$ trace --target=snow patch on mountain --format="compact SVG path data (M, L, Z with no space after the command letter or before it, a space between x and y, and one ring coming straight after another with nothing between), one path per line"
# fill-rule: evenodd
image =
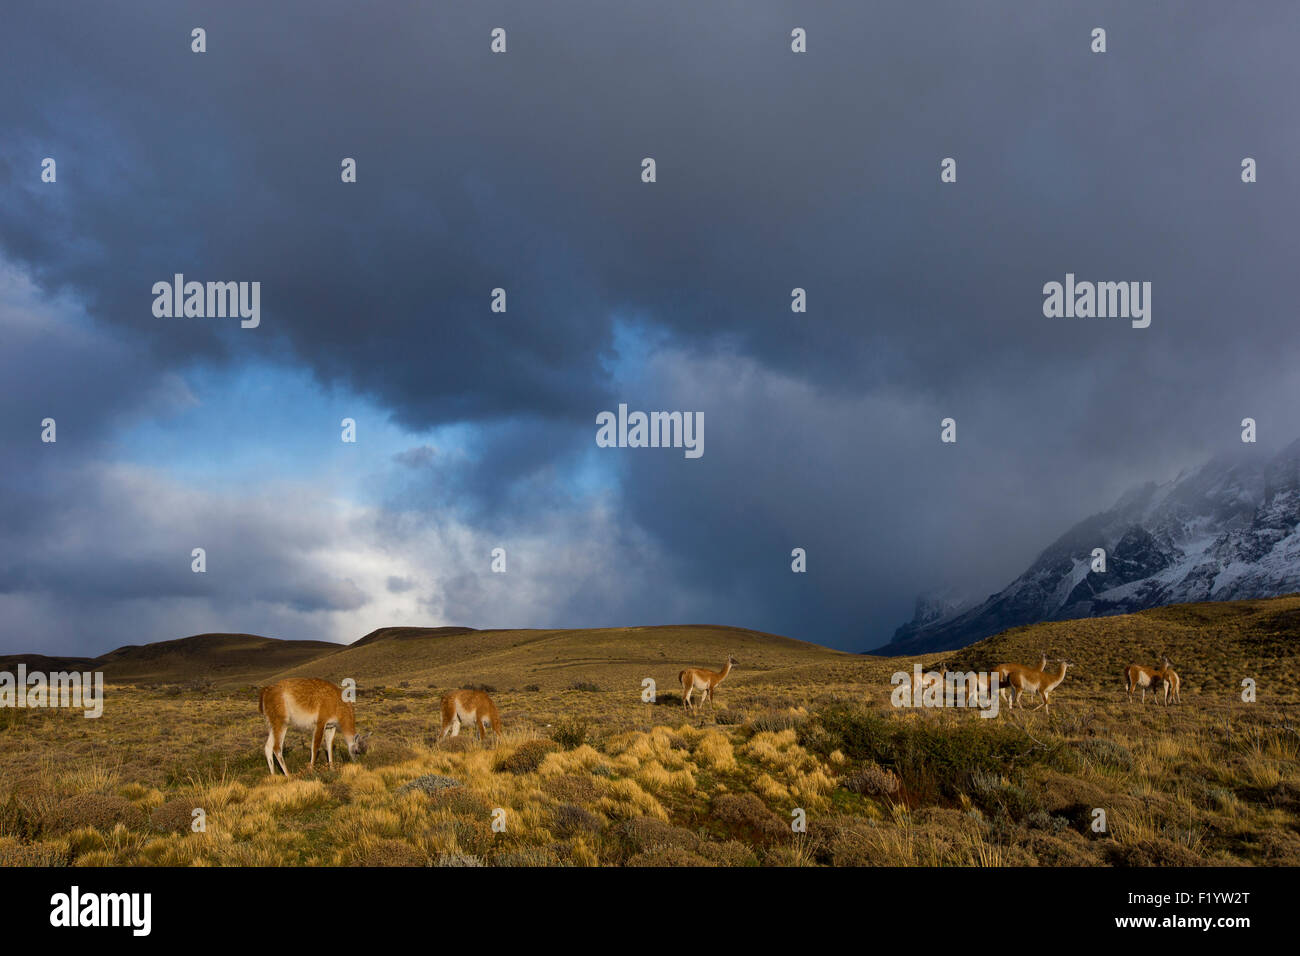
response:
M913 619L899 628L882 653L911 654L961 647L1010 627L1042 621L1129 613L1160 605L1198 601L1259 598L1300 591L1300 441L1269 459L1250 445L1234 456L1223 455L1164 484L1150 482L1124 493L1111 509L1082 520L1044 550L1018 579L981 602L955 598L947 591L919 597ZM1092 551L1099 546L1107 551L1107 571L1091 571Z

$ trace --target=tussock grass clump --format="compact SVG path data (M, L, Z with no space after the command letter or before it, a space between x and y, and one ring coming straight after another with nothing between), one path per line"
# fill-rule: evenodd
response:
M1134 765L1134 755L1128 748L1109 740L1101 738L1087 738L1073 743L1073 748L1087 759L1092 764L1125 771L1131 770Z
M737 769L737 764L732 743L725 734L715 731L708 731L701 737L695 747L694 754L697 760L703 767L718 771L728 771Z
M589 681L576 681L570 684L569 689L584 692L598 692L602 689L596 684Z

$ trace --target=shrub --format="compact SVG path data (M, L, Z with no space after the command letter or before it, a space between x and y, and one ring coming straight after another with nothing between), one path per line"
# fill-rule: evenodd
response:
M150 817L150 824L152 828L163 832L182 833L191 831L193 822L193 814L196 804L194 799L175 798L154 809Z
M779 816L768 809L756 795L748 793L738 795L725 793L714 797L712 804L713 817L737 836L750 842L764 842L781 837L791 832Z
M379 840L356 859L356 865L363 867L420 867L428 865L428 858L424 853L404 841L393 839Z
M551 867L560 865L560 861L551 849L544 847L525 847L519 849L500 852L492 856L491 861L492 865L498 867Z
M412 791L417 791L432 795L444 790L460 786L460 782L453 778L435 774L431 774L418 777L398 787L396 793L400 795Z
M630 867L681 867L685 866L702 867L712 867L718 865L704 857L678 847L661 847L653 850L637 854L630 858L626 865Z
M553 814L553 827L556 835L566 838L588 834L597 834L604 828L605 822L603 818L575 804L566 803L556 807Z
M896 774L873 763L867 763L855 772L843 778L842 786L852 792L868 796L885 796L897 793L901 784Z
M524 742L512 754L498 759L493 770L497 772L507 772L518 775L537 771L547 755L560 750L560 745L549 739L537 739Z
M793 729L797 729L807 723L807 716L787 710L768 710L752 719L749 726L755 733L768 732L778 732Z
M652 851L658 849L673 848L680 849L694 853L699 851L702 842L700 837L693 832L682 827L675 826L653 817L643 816L627 820L622 826L622 835L633 850L637 852Z
M940 724L929 721L891 722L884 717L856 707L832 707L817 717L827 736L804 734L802 738L826 755L827 747L840 750L851 758L875 763L894 771L913 794L957 798L969 785L977 771L998 774L1028 761L1055 764L1060 763L1063 745L1041 748L1011 725L988 726L988 721Z
M589 692L600 692L600 687L594 683L585 681L576 681L570 685L569 689L578 691Z
M71 851L65 840L57 843L45 843L23 844L0 847L0 867L28 866L39 867L70 866L72 860Z
M60 802L47 813L44 819L44 829L52 833L62 833L85 827L91 827L103 830L111 830L116 824L121 823L129 828L140 827L145 823L144 813L129 801L119 796L100 794L84 794L70 797Z
M565 750L572 750L583 745L586 741L588 729L588 722L584 719L576 717L564 717L557 721L550 737Z

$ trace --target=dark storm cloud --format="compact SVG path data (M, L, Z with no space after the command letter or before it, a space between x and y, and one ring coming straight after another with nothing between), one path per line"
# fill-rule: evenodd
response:
M239 362L260 351L371 395L412 428L465 420L485 424L481 454L452 478L466 513L502 532L561 504L599 412L622 400L706 411L708 451L699 463L645 456L620 462L619 507L672 555L659 587L690 587L719 596L699 613L851 646L877 645L917 590L956 576L994 587L1056 533L1136 480L1155 478L1230 441L1246 413L1289 440L1296 432L1291 254L1298 203L1294 4L1080 5L657 3L554 2L464 7L244 4L69 9L34 5L6 14L0 110L0 244L48 289L77 293L100 323L161 370L195 358ZM149 286L172 275L263 282L263 329L151 317ZM1153 282L1153 326L1141 332L1115 320L1047 320L1041 314L1041 286L1071 271L1081 278ZM675 360L631 381L607 364L619 315L668 330ZM960 462L936 444L939 416L960 420ZM817 574L788 574L792 545L815 554ZM57 191L34 180L44 155L60 159ZM1246 154L1260 160L1260 183L1243 186L1237 166ZM507 28L511 52L491 57L487 32ZM358 158L359 183L338 183L341 157ZM789 313L791 287L808 289L809 314ZM789 53L789 30L808 29L810 53ZM958 158L958 184L938 183L942 157ZM207 28L209 53L189 53L189 29ZM507 288L510 312L488 312L489 290ZM1092 27L1108 29L1109 53L1087 51ZM641 157L657 159L659 183L638 182ZM636 579L614 576L637 612ZM576 603L559 623L589 623Z

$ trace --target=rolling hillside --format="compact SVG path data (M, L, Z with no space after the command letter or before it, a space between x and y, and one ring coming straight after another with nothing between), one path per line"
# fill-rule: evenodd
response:
M500 688L534 686L544 691L562 690L576 683L594 684L603 688L638 688L643 677L653 677L662 690L674 689L678 672L685 666L700 665L720 668L729 654L742 662L731 683L761 678L768 672L861 660L854 655L779 636L737 628L708 626L660 626L652 627L552 630L473 630L465 628L397 629L378 631L328 657L303 662L274 676L320 676L335 680L350 676L361 684L394 684L405 680L418 686L434 685L446 688L484 684Z
M29 671L102 671L109 683L157 684L208 681L216 683L240 683L257 682L281 670L340 651L340 645L322 641L288 641L247 634L211 633L142 645L126 645L95 658L51 657L35 654L11 655L0 659L0 670L13 668L23 662Z
M106 654L112 682L100 720L54 709L0 709L0 865L699 866L806 865L1300 865L1300 694L1290 676L1300 665L1300 596L1266 600L1182 605L1121 616L1030 625L996 635L958 652L915 658L865 657L737 628L697 626L558 630L380 629L348 647L273 641L246 635L207 635ZM292 776L269 775L263 749L267 731L252 688L283 674L357 680L356 720L372 746L359 760L308 768L307 734L291 730L284 751ZM981 670L1003 661L1032 663L1042 649L1075 662L1046 712L1028 707L986 719L965 709L893 707L891 676L915 663ZM467 683L492 686L504 732L439 741L439 695ZM1182 705L1127 702L1120 673L1130 661L1155 663L1166 652L1183 678ZM741 661L710 708L685 712L675 677L685 663L719 666L729 653ZM206 833L189 829L195 807L207 812ZM1241 682L1256 681L1258 701L1242 701ZM646 676L659 685L655 702L640 695ZM806 813L807 832L790 829L795 810ZM497 808L511 821L504 832L491 826ZM1106 812L1106 830L1092 829L1098 808Z

